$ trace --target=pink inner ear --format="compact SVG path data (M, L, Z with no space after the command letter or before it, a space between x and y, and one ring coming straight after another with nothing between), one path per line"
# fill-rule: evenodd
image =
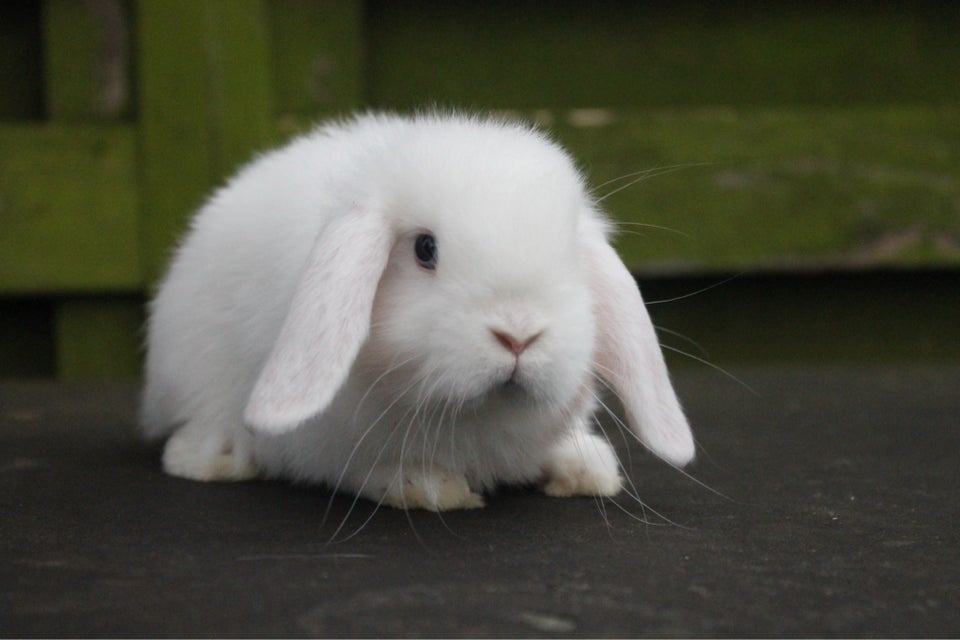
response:
M331 220L316 242L295 293L288 314L270 355L253 389L243 417L252 428L266 432L278 433L292 429L325 409L342 386L369 331L370 317L378 283L388 260L391 236L384 220L377 213L353 211Z
M693 460L695 449L692 434L671 383L655 331L635 281L612 247L604 239L588 238L583 244L589 268L597 318L597 369L622 401L629 427L650 450L671 464L683 465Z

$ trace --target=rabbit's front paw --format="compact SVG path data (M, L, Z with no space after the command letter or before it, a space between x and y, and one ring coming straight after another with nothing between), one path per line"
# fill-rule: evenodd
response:
M405 509L423 509L433 511L440 511L458 509L471 509L483 507L484 501L481 495L472 492L464 476L451 473L444 470L431 470L433 471L408 475L388 489L383 499L383 503L396 508Z
M260 472L253 459L249 444L241 433L228 434L214 433L200 429L191 429L188 425L175 432L166 444L163 456L163 467L168 474L193 480L206 481L237 481L253 479L258 476Z
M557 444L551 452L545 465L543 491L548 495L556 497L585 496L614 496L622 489L622 479L619 473L619 463L610 443L598 436L578 429L574 431Z

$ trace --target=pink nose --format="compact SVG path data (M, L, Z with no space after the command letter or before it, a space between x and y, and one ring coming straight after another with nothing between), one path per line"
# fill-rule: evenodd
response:
M512 335L504 332L492 329L491 331L498 341L508 350L512 352L515 356L519 356L535 341L539 338L541 334L537 333L526 338L519 339Z

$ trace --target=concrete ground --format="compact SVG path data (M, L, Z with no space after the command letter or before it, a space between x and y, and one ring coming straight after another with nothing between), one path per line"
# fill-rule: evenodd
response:
M0 636L550 636L960 636L960 365L919 365L899 367L752 368L735 370L743 385L715 371L678 370L674 377L701 446L700 460L684 476L614 434L642 500L554 499L519 489L492 496L483 510L443 514L405 513L329 495L325 490L267 482L205 485L167 477L160 472L157 449L140 444L134 434L136 387L119 383L0 382Z

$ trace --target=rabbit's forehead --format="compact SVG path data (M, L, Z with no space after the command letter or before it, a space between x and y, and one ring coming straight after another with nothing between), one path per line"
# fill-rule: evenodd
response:
M426 154L396 172L387 200L396 215L410 224L436 231L471 233L478 236L511 231L549 236L572 232L576 225L576 218L586 199L580 176L566 158L550 149L534 148L496 148L480 145L474 149L440 149L431 154Z

